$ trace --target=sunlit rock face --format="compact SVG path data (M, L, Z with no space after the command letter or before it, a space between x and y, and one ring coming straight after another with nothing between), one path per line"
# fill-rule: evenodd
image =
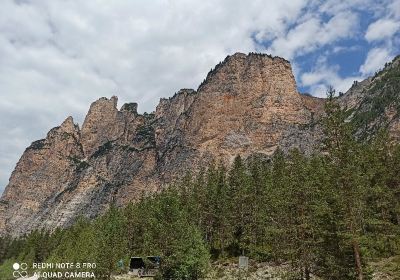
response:
M118 111L116 97L99 99L91 105L81 129L73 121L71 117L67 118L62 125L51 130L45 139L34 142L24 153L11 176L10 181L0 201L0 234L20 235L37 228L51 229L71 225L79 215L93 218L104 212L112 201L120 205L139 199L145 193L157 192L188 171L194 172L213 161L229 164L237 154L246 157L256 155L267 157L279 148L285 151L295 147L309 154L318 148L321 135L318 122L323 110L323 100L298 94L290 63L284 59L261 54L244 54L238 53L228 57L211 71L197 90L183 89L170 98L161 100L154 113L137 114L137 103L124 104Z

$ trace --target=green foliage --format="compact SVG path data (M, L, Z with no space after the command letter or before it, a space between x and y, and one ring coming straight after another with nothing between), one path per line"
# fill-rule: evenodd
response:
M0 266L0 279L5 280L11 280L16 279L13 275L13 270L12 265L16 262L15 259L6 259Z
M88 167L89 167L89 163L87 161L77 158L79 157L73 156L69 156L68 159L76 166L76 170L78 171L82 171Z
M49 259L54 262L80 262L84 261L93 260L95 256L95 251L94 249L96 244L94 227L89 221L83 218L79 218L74 225L67 230L59 230L54 232L52 236L53 236L54 243L58 244L50 254Z
M98 149L92 156L94 158L102 156L106 154L112 149L113 145L111 141L108 141L101 146Z
M95 221L92 226L93 226L95 234L89 237L97 242L88 248L97 252L95 257L98 268L98 272L103 278L110 279L111 273L118 270L117 264L119 260L124 258L128 252L126 232L125 228L127 223L122 211L116 208L114 204L112 204L109 210L106 214Z
M46 144L46 140L44 139L40 139L42 140L38 140L33 142L32 143L28 148L28 149L37 150L42 149Z
M138 104L136 103L126 103L123 105L123 109L127 111L131 112L135 114L137 114L137 108Z
M388 67L378 73L374 78L374 82L372 87L366 89L365 96L359 110L356 111L352 120L356 127L363 129L365 133L369 133L377 132L378 130L386 125L385 109L394 108L399 115L400 111L400 100L399 96L400 88L400 67L396 67ZM379 125L377 126L370 127L370 125L375 123L376 120L379 120Z
M154 255L162 257L162 276L167 279L197 279L205 274L207 267L209 258L209 254L199 229L194 225L182 203L178 191L171 187L171 189L153 197L147 198L138 204L128 206L126 210L128 219L129 245L131 255L139 256Z
M144 124L138 127L136 133L136 137L135 137L137 141L144 141L152 146L156 145L155 144L155 133L153 125L153 122L145 122Z

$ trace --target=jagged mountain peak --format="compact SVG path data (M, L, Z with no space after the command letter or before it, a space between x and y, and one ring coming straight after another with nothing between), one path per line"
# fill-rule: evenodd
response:
M138 106L138 103L134 102L130 102L132 103L126 103L122 106L120 111L123 112L125 112L123 111L134 113L132 114L136 115L138 114L137 110Z
M62 123L60 126L60 128L64 131L68 133L74 133L80 130L77 124L75 124L72 116L68 116Z
M237 53L228 57L211 71L197 90L183 89L170 98L162 98L153 114L137 114L137 103L127 103L117 110L118 97L101 98L91 104L81 129L69 117L58 127L51 130L46 138L35 142L25 151L12 174L10 181L0 201L0 234L20 235L39 227L51 228L71 225L80 214L92 218L102 213L112 200L119 205L139 199L145 193L156 192L183 175L188 171L195 172L215 160L229 165L236 155L270 157L278 147L285 152L295 147L306 153L314 152L320 147L321 131L319 123L325 100L299 94L289 61L282 58L253 53L247 54ZM349 108L360 114L370 111L374 112L380 97L395 97L396 90L387 91L396 87L398 63L397 59L380 74L380 79L370 79L354 85L349 92L339 99L343 104L352 104ZM391 117L393 125L399 122L398 112L384 109L385 114Z
M226 75L229 73L237 73L237 79L245 79L245 73L238 72L238 70L243 69L243 70L252 68L254 70L258 71L262 71L272 67L280 67L283 69L285 68L291 72L291 68L290 63L286 60L280 57L259 53L252 53L246 54L238 52L232 55L228 55L224 60L217 64L214 68L210 70L205 79L198 87L197 91L203 90L207 85L212 84L215 79L219 79L220 75ZM248 78L252 78L250 75Z

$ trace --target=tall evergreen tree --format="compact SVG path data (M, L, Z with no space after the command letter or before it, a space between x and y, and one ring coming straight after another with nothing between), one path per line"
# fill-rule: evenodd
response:
M332 164L332 173L336 178L335 183L337 190L340 195L339 206L342 213L341 217L344 228L342 233L352 246L357 277L360 280L364 280L364 275L361 251L360 240L363 233L364 219L364 215L366 207L366 202L365 175L360 168L360 162L362 162L362 155L360 145L354 137L354 130L350 122L347 121L347 116L345 110L341 108L336 99L334 90L330 88L327 99L325 109L327 117L324 120L325 147Z

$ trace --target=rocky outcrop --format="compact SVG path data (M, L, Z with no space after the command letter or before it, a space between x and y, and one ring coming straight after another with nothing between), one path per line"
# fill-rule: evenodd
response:
M208 75L207 79L199 88L195 103L191 111L191 117L188 121L187 141L193 144L200 153L216 155L220 157L233 159L237 154L248 155L255 152L260 153L270 154L278 147L285 131L311 122L311 112L305 107L302 97L298 92L289 62L281 58L254 54L247 55L237 54L227 58L224 62Z
M0 231L16 235L20 235L34 228L51 228L70 225L78 215L82 215L93 218L107 208L112 199L121 204L141 196L143 191L156 191L155 181L152 177L154 172L155 160L154 138L152 130L145 131L153 126L154 115L139 115L136 110L138 104L132 103L123 105L121 110L117 110L117 97L102 98L92 104L83 125L82 129L75 125L71 117L67 118L62 125L51 130L45 139L37 141L27 148L17 165L1 200L0 214L3 222L0 226Z
M162 99L156 111L156 117L158 121L157 138L158 161L160 174L168 181L175 175L180 176L186 171L188 165L192 171L208 163L212 158L229 164L237 154L246 157L252 154L270 155L279 147L285 150L295 147L310 153L313 149L316 143L315 139L321 135L308 127L313 125L315 115L321 116L323 100L318 98L306 97L298 93L295 82L289 62L281 58L257 54L237 54L229 56L212 70L196 92L192 90L183 90L179 92L171 99Z
M2 195L1 202L5 206L2 212L2 217L4 221L2 231L6 225L7 232L14 234L20 234L31 228L37 214L47 202L51 198L58 193L65 191L76 178L76 169L73 165L73 160L78 159L83 157L83 152L80 140L79 128L73 122L72 118L68 117L60 126L52 129L47 135L46 139L35 141L26 149L11 176L9 184Z
M391 63L387 63L384 68L373 76L361 82L355 82L348 92L341 97L340 101L342 105L348 111L348 120L352 122L357 129L357 135L361 138L368 138L377 132L382 129L387 129L394 141L400 141L400 56L397 56Z
M117 110L117 104L118 98L114 96L111 99L103 98L92 104L82 126L81 135L83 149L86 156L92 156L100 147L108 142L118 140L124 134L126 123L124 119L129 117L134 118L135 116L135 112L125 114Z
M71 225L80 214L92 218L102 213L113 200L120 205L139 199L145 193L156 192L187 171L194 171L214 160L230 163L237 154L246 157L256 154L268 157L278 148L285 150L296 147L306 152L312 152L316 147L320 133L316 122L322 111L323 100L298 94L289 62L281 58L260 54L236 54L228 57L211 71L197 90L185 89L179 91L170 99L161 99L154 113L137 114L137 103L124 104L118 111L116 97L99 99L91 105L81 129L69 118L60 126L51 130L45 139L34 142L24 153L11 176L10 181L0 201L0 233L5 234L20 235L36 228L51 228Z

